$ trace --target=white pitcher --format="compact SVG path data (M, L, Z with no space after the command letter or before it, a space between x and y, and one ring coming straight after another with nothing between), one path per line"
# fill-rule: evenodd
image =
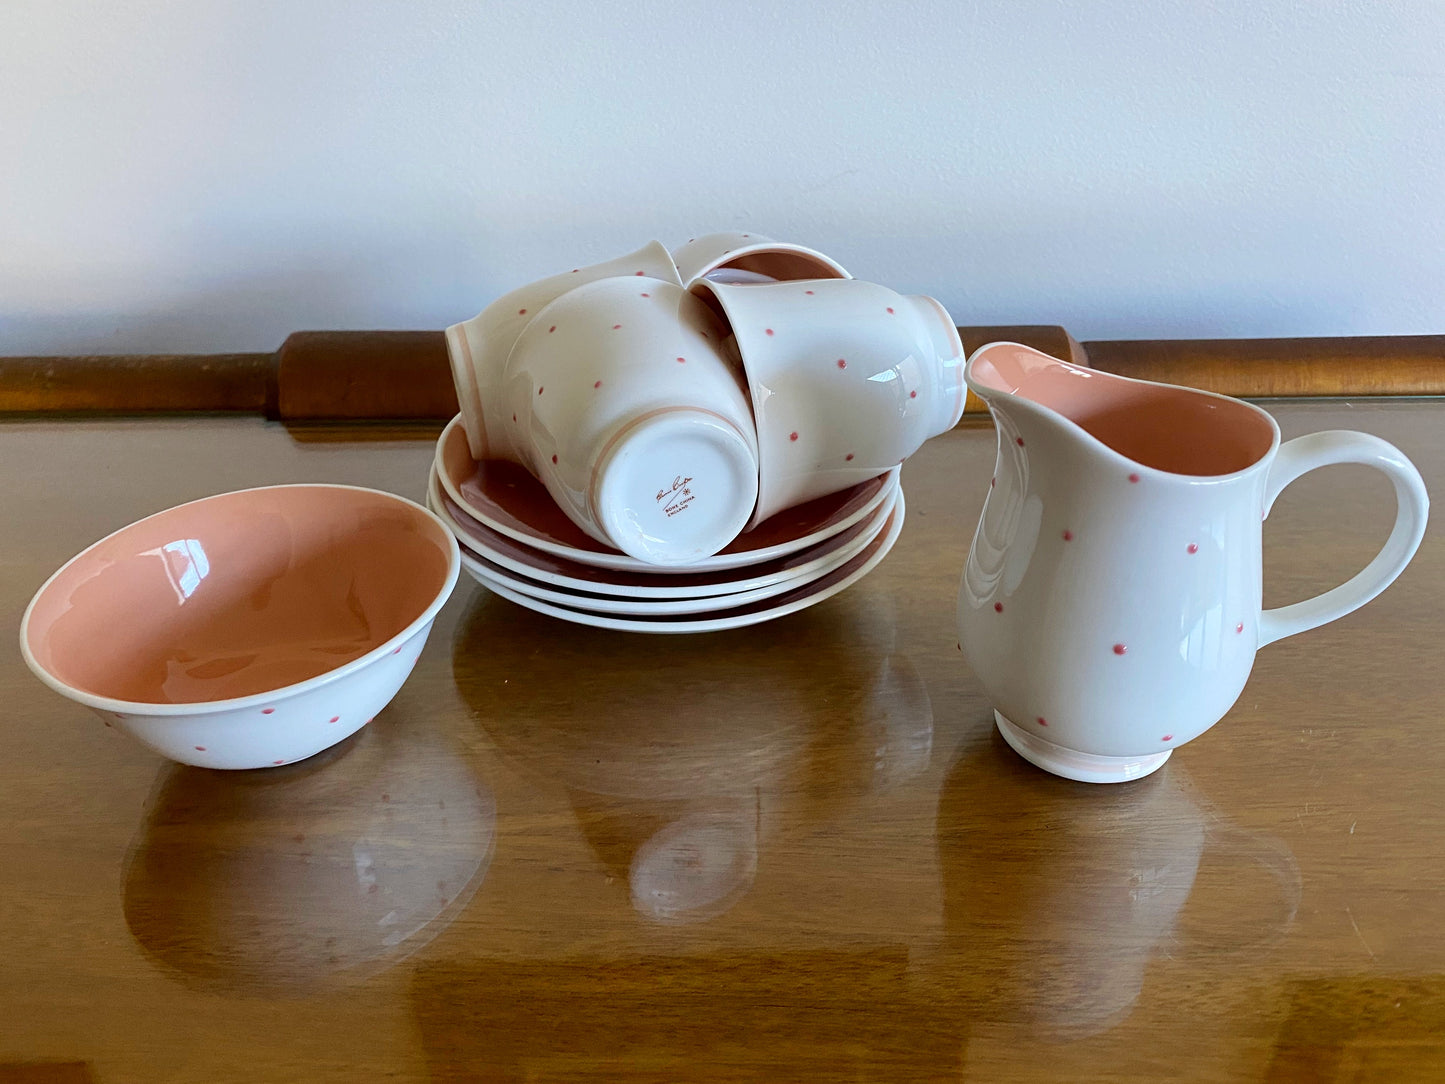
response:
M1025 759L1060 776L1090 782L1125 781L1155 772L1175 748L1207 730L1227 712L1243 689L1258 647L1337 619L1370 601L1394 580L1413 557L1425 530L1429 500L1419 473L1398 449L1374 436L1348 431L1320 432L1282 443L1273 417L1251 404L1215 394L1107 374L1064 362L1019 344L995 342L974 352L965 370L968 387L988 404L998 429L997 467L965 568L958 603L959 641L994 707L1002 737ZM1349 581L1311 600L1262 610L1262 522L1280 491L1316 466L1362 463L1383 471L1395 487L1398 514L1388 540L1369 565Z

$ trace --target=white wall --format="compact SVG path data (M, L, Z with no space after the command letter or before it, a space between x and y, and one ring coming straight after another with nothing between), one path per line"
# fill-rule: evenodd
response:
M1061 322L1081 338L1445 332L1445 4L1437 0L1172 0L1162 3L674 0L417 0L413 2L0 0L0 354L272 349L295 328L439 327L472 314L500 292L539 275L632 249L653 236L673 245L702 230L739 227L816 245L862 276L941 298L960 323Z

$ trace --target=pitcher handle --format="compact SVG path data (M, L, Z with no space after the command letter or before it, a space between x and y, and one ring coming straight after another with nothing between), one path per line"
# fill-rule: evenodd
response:
M1397 505L1395 525L1381 550L1368 565L1348 581L1311 599L1261 612L1258 646L1323 625L1350 613L1379 595L1405 568L1421 543L1427 522L1429 498L1420 473L1396 447L1381 439L1361 432L1336 430L1315 433L1290 440L1280 447L1267 479L1264 512L1266 519L1277 495L1292 482L1312 469L1335 464L1359 464L1374 467L1389 476L1396 493Z

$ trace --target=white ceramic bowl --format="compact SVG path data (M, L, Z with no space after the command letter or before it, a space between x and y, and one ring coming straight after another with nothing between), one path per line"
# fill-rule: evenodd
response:
M454 588L461 566L457 542L432 512L393 494L340 485L288 485L226 493L168 509L125 527L73 557L38 590L21 621L20 644L25 661L43 682L166 757L195 766L234 769L274 766L306 759L360 729L391 700L413 668L438 611Z

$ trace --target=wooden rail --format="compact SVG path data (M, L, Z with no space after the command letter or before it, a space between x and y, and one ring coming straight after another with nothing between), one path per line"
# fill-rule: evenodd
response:
M292 334L275 353L101 357L0 357L0 414L244 412L287 421L450 418L457 410L443 334L435 331L311 331ZM960 327L967 351L996 339L1018 341L1101 371L1192 386L1245 398L1445 395L1445 335L1333 338L1101 341L1080 343L1059 325Z

